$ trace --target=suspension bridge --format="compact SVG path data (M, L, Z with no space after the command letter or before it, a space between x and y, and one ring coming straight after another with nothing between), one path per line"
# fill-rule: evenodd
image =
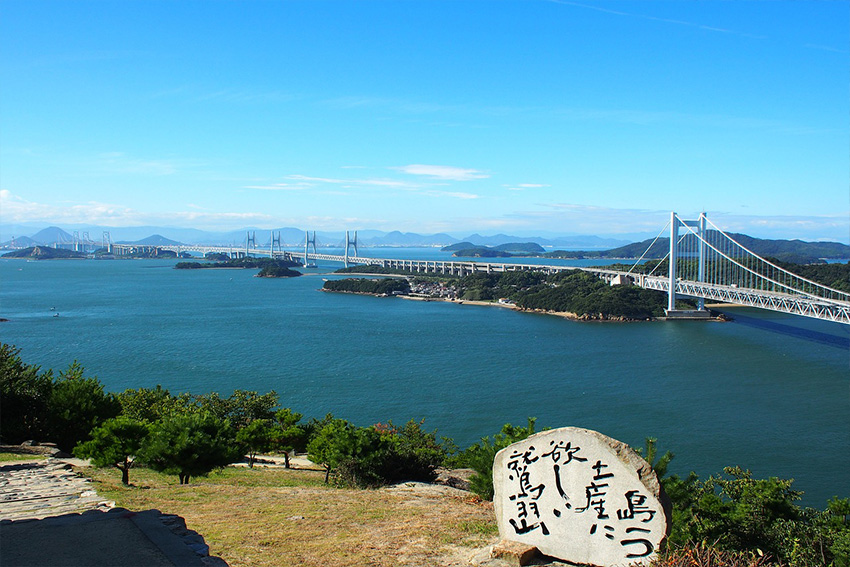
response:
M634 285L666 293L668 300L666 312L668 319L709 317L705 301L735 304L841 323L850 325L850 294L807 279L755 254L708 220L704 213L694 220L682 219L673 211L669 221L653 242L629 270L543 264L473 261L399 259L367 257L358 255L356 231L353 238L346 232L343 254L324 254L317 251L315 232L306 234L303 252L282 249L280 238L273 233L269 249L256 248L256 236L249 234L244 250L224 247L161 246L157 248L175 251L217 252L236 257L251 255L265 255L297 261L306 267L320 261L356 265L372 265L418 273L463 275L521 270L531 270L552 273L569 270L581 270L592 273L613 285ZM669 235L669 249L647 274L641 271L642 262L665 232ZM677 298L690 298L696 300L696 309L677 309Z

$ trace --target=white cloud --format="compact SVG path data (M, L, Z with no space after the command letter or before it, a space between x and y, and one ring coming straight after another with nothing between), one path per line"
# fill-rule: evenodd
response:
M390 168L412 175L419 175L440 180L465 181L489 178L490 175L479 170L449 166L417 164L396 167Z
M471 199L475 199L479 198L479 195L463 192L455 192L434 190L430 190L423 193L430 196L439 197L449 197L467 200Z
M88 224L110 226L132 226L153 225L190 226L194 228L228 228L232 226L242 227L246 224L255 224L268 223L274 219L271 215L251 212L240 213L230 212L181 211L169 212L144 212L120 205L91 201L81 203L65 202L54 204L46 204L26 200L6 190L0 190L0 209L3 213L3 222L44 222L56 224Z
M504 187L511 191L523 191L528 189L532 189L543 188L551 187L551 185L546 184L522 183L521 184L509 185L505 184Z
M296 182L294 183L277 183L269 185L258 185L246 186L245 188L268 190L302 190L318 186L323 184L338 185L342 185L348 188L359 186L371 186L397 188L407 189L419 187L419 185L404 181L391 179L381 178L351 179L347 178L333 178L315 177L296 174L285 176L285 179Z

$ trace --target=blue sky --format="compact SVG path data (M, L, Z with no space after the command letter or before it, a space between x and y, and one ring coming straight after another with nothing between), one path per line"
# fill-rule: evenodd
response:
M215 230L292 226L319 230L368 229L453 233L566 234L658 233L673 209L686 217L705 209L720 228L765 237L850 241L850 4L844 1L449 1L293 1L3 0L0 4L0 216L2 223L181 226Z

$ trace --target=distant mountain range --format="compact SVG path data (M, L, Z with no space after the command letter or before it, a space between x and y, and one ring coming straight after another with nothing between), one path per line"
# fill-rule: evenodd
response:
M652 239L631 243L616 239L593 236L523 237L501 234L486 237L476 233L460 239L444 233L425 235L397 231L387 232L366 230L358 232L358 246L415 247L421 246L440 247L450 250L481 248L530 254L540 253L543 246L557 250L540 254L552 257L633 258L641 256L652 243ZM250 228L222 233L208 232L198 230L161 227L138 227L115 229L90 227L75 230L79 238L87 233L95 244L100 243L108 231L113 242L122 244L161 245L195 244L244 246L248 233L256 238L257 246L270 247L273 232L287 246L299 245L305 241L305 231L291 227L280 228L273 231ZM822 258L833 259L850 257L850 245L832 242L806 242L798 240L770 240L754 238L744 234L730 233L731 237L756 254L789 262L806 263ZM42 229L29 236L21 235L14 239L14 247L51 246L56 243L68 245L74 242L75 236L57 226ZM317 246L344 247L345 232L316 232ZM644 257L648 259L664 257L669 247L669 238L658 238ZM11 248L11 241L0 243L1 248ZM9 226L0 227L5 234L9 234ZM710 230L709 239L714 238Z
M258 246L270 246L273 232L276 238L279 233L282 242L287 246L300 245L305 241L305 231L297 228L285 227L272 230L251 228L226 232L210 232L192 229L161 227L136 227L120 228L86 227L75 231L81 237L87 233L91 241L99 244L107 231L113 243L159 245L194 244L219 245L244 245L248 234L255 236ZM497 246L510 243L532 243L552 248L573 249L604 249L624 245L630 241L589 235L568 236L548 238L540 237L524 237L501 234L486 237L476 233L463 238L457 238L445 233L424 235L412 232L364 230L357 233L358 245L364 246L409 247L442 247L465 241L474 246ZM74 235L56 226L43 229L28 236L24 233L25 227L17 226L0 227L3 234L11 234L15 231L22 235L14 238L16 247L74 243ZM317 246L343 247L345 238L345 232L316 232ZM0 243L0 247L8 248L12 244L10 239ZM355 238L352 231L350 238Z
M772 258L791 263L808 263L823 259L839 259L850 258L850 245L832 242L807 242L799 240L775 240L761 239L738 233L727 233L731 238L754 253L764 258ZM547 253L546 256L553 257L619 258L636 258L644 255L644 259L661 259L669 252L670 240L666 238L650 239L603 251L555 251ZM721 235L712 229L706 236L707 241L715 244L721 241ZM696 249L696 238L688 234L682 246L687 246L690 240L692 249Z

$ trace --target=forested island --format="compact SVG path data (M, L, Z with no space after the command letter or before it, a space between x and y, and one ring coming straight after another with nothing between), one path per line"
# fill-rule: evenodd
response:
M668 299L665 293L629 285L612 286L591 274L580 270L568 270L552 274L523 270L489 273L476 273L462 277L445 274L424 275L418 272L371 265L362 265L339 269L336 273L367 273L379 275L405 275L410 282L409 292L398 289L395 294L407 294L423 298L463 301L499 302L522 310L560 314L582 320L610 320L621 321L644 320L664 317ZM774 263L807 279L839 290L850 291L850 263L818 264L795 264L773 260ZM362 280L367 283L340 283L348 281L356 282L361 280L340 280L326 283L326 288L337 287L339 291L355 291L361 293L384 293L384 291L369 291L370 286L377 287L382 280ZM666 261L650 260L633 268L635 273L666 272ZM687 310L696 308L693 302L685 299L677 301L677 308ZM607 266L612 269L632 269L630 264Z
M173 268L178 269L189 270L200 269L260 269L257 277L281 278L302 276L301 272L289 268L299 265L289 260L266 258L245 257L236 259L228 259L223 261L211 262L178 262Z
M329 280L324 283L323 290L333 292L341 292L374 295L377 296L388 296L406 294L410 292L410 284L407 279L393 278L370 279L360 278L348 278L337 280Z
M20 258L44 260L47 259L83 259L87 256L80 252L59 248L53 248L45 246L35 246L22 249L16 250L3 254L2 258Z
M507 243L495 246L490 246L476 245L469 242L461 242L449 246L443 247L441 251L453 252L453 257L484 257L488 258L495 257L532 256L538 255L545 252L544 248L537 244L532 242L520 243Z
M570 270L552 274L523 270L494 273L477 273L461 277L444 275L436 276L411 275L408 279L389 278L383 279L350 278L325 282L323 290L380 295L411 295L416 297L457 301L496 302L521 310L559 314L580 320L621 321L649 320L663 316L667 301L666 294L629 285L612 286L591 274L578 270ZM399 273L398 270L376 266L358 266L338 270L338 273L360 271L381 274ZM682 309L694 309L694 304L685 300L677 302Z

